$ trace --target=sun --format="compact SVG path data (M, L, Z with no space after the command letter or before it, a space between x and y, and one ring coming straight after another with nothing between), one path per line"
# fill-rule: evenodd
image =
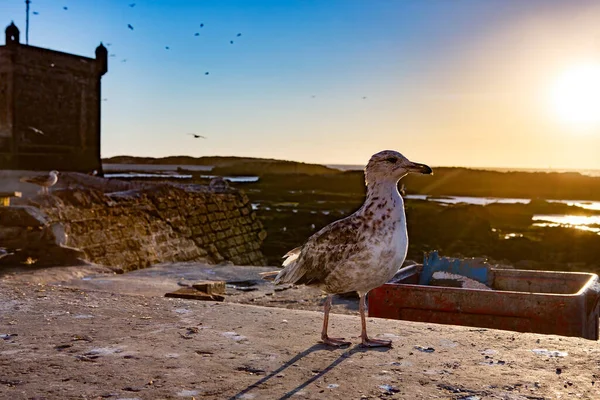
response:
M582 65L567 70L560 75L553 86L551 92L551 101L553 110L562 122L579 125L593 125L600 124L600 65L594 64Z

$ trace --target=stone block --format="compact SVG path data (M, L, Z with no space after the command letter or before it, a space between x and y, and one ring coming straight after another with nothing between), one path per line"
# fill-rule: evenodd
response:
M179 298L209 301L222 301L226 298L222 295L217 294L213 295L207 294L192 288L182 288L176 291L167 293L166 292L165 297Z
M226 218L222 221L220 221L220 228L224 230L228 229L231 225L230 220Z
M200 281L193 283L192 287L198 290L208 294L225 294L225 281L213 281L203 280L205 281Z

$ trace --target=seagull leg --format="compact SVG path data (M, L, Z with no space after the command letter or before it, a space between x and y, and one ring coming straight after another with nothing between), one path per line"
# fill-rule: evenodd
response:
M348 345L352 344L349 342L344 340L344 338L329 338L327 332L328 326L329 312L331 307L332 301L332 295L328 295L324 305L324 315L323 326L321 336L322 342L327 345L332 346L339 347Z
M362 345L366 347L390 347L392 344L391 340L372 339L368 338L366 327L366 319L365 315L366 305L366 293L359 293L360 300L359 301L359 308L361 319L362 328L361 333Z

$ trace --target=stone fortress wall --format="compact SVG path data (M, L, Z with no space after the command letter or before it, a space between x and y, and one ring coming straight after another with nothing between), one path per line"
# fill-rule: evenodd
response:
M126 271L144 268L156 263L171 262L204 261L210 263L231 262L237 265L265 265L266 260L259 248L267 234L253 212L248 197L242 192L228 188L211 188L199 185L145 184L117 181L75 173L68 173L60 179L63 187L53 191L51 195L41 195L21 200L18 205L0 208L0 246L10 251L20 248L21 259L26 255L40 264L58 262L62 249L67 258L77 256L91 262L108 266L117 271Z

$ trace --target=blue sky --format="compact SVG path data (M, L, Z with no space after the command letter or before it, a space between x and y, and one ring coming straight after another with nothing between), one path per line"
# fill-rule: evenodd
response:
M200 1L32 0L30 32L30 44L92 57L99 42L110 43L109 72L103 77L102 153L104 157L123 154L146 156L187 155L229 155L282 158L309 162L363 164L373 152L390 147L414 159L436 165L580 168L600 168L600 162L589 147L600 145L598 126L586 128L593 133L579 134L553 120L550 112L540 111L543 102L535 99L570 60L576 64L599 54L600 23L589 16L596 8L594 1L516 0L204 0ZM20 27L24 41L25 5L23 0L0 1L0 21L8 25L12 19ZM206 135L208 140L193 139L188 132ZM523 147L516 155L514 141Z

